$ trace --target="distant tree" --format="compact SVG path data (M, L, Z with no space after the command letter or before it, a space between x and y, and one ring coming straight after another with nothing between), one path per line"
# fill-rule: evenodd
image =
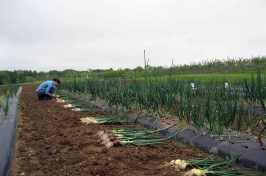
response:
M50 70L48 73L51 78L58 78L60 74L59 71L55 70Z
M31 83L35 81L35 79L31 76L27 76L25 80L27 82Z
M134 71L141 72L145 70L140 66L139 66L134 69L132 70Z
M0 71L0 85L9 84L11 84L11 81L9 71Z
M78 73L78 71L71 69L65 69L67 70L63 70L61 73L61 77L66 78L73 78L77 77Z

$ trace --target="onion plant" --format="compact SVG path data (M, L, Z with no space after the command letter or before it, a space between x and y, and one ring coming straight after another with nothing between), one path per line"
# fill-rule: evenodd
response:
M238 112L236 116L236 123L237 137L239 137L241 132L241 129L243 125L245 119L244 116L244 107L242 103L238 104Z
M102 116L98 116L100 117L84 117L80 119L82 123L89 124L122 124L124 125L129 124L129 121L125 119L122 119L114 117Z
M9 98L11 97L7 96L5 99L5 102L3 106L2 107L4 112L4 116L7 116L9 109Z
M145 145L149 145L160 144L165 143L165 140L170 139L181 131L181 129L178 129L172 133L172 134L167 137L157 136L155 136L153 132L143 132L134 130L134 128L132 132L130 129L125 129L125 131L120 130L119 134L117 131L111 131L111 133L107 134L101 134L100 137L101 135L102 144L103 144L108 148L115 146L119 146L127 144L138 145L140 146ZM100 134L99 132L98 135Z
M214 106L212 102L210 101L208 97L204 98L204 117L206 120L205 124L208 124L205 126L208 130L209 128L209 131L210 135L211 135L215 128L215 120L216 120L214 115L213 114L213 106Z
M74 85L67 84L62 83L61 88L65 88L74 91L85 92L92 96L100 98L107 101L109 108L115 107L124 114L134 109L138 114L136 119L142 114L146 114L150 115L156 119L162 118L168 116L177 117L180 122L183 121L194 126L204 134L203 129L207 128L211 134L215 133L223 139L224 132L228 133L231 129L233 123L237 123L236 128L239 136L243 124L246 123L248 127L248 132L252 133L252 131L256 126L260 125L262 133L266 132L264 122L257 121L253 124L252 117L253 105L260 105L264 112L266 109L264 102L265 98L264 83L260 76L251 76L251 80L244 79L241 86L236 87L233 83L225 87L225 81L216 81L215 77L213 76L207 80L201 82L195 79L193 88L191 88L191 79L183 80L178 78L170 77L166 79L157 76L153 77L146 75L144 79L135 78L130 80L112 79L101 80L96 77L85 79L77 79L71 81ZM242 104L243 99L249 103L247 107ZM246 107L251 109L248 115L245 114ZM260 120L266 119L261 116Z
M0 95L0 122L2 123L7 117L9 111L10 105L10 100L14 95L15 97L17 93L19 88L19 85L15 84L10 85L4 86L4 90L2 95Z
M164 143L164 141L171 138L180 132L183 129L179 126L173 133L167 137L164 137L156 135L156 134L160 132L168 129L180 123L176 123L165 127L160 129L154 130L131 129L118 129L106 130L98 132L96 135L101 138L103 144L108 148L114 146L127 144L140 145L148 145L155 144Z
M242 175L240 171L240 168L237 168L233 167L236 163L238 156L232 154L232 155L223 159L218 158L211 155L206 158L197 158L185 160L180 159L174 160L173 160L165 165L168 166L174 166L178 171L186 169L187 171L183 172L182 176L190 176L194 175L199 176L204 176L209 174L213 175L222 176L226 175L231 176L235 176Z
M245 97L248 103L248 118L245 120L248 127L247 131L249 134L253 133L253 129L257 127L259 124L262 129L260 133L255 135L261 136L261 135L265 130L266 127L263 124L264 120L261 124L261 120L263 120L265 119L266 109L264 101L265 99L265 92L263 87L261 74L259 69L256 77L253 73L251 77L250 83L249 84L246 78L245 81ZM257 106L260 105L260 107L263 111L263 115L260 116L260 118L256 118L256 120L253 124L252 119L254 108L256 106Z
M205 128L205 120L204 113L202 113L202 105L201 101L196 101L191 107L191 115L190 117L193 125L200 130L202 135L205 135L204 126Z

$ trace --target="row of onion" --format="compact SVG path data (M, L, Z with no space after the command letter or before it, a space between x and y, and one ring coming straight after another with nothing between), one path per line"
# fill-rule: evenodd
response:
M185 160L179 159L173 160L165 164L165 166L172 166L178 170L179 172L183 173L182 176L204 176L208 175L223 176L232 176L247 175L247 173L245 173L241 172L239 168L235 167L236 162L239 156L238 155L230 154L232 155L224 159L218 158L212 155L211 155L206 158L198 158ZM254 173L257 174L259 173Z
M100 116L96 117L86 117L80 118L81 122L87 124L124 124L124 125L129 123L129 121L127 120L114 117L104 116Z
M101 131L96 134L100 139L102 144L108 149L114 146L120 146L129 144L134 145L147 145L160 144L165 143L165 140L169 139L181 132L182 128L182 123L178 122L178 123L168 126L162 129L155 130L131 129L117 129L107 130ZM240 173L239 170L232 167L235 163L238 157L239 156L232 155L224 160L218 160L211 156L207 158L200 158L184 160L178 159L169 162L164 166L172 166L182 173L183 176L194 176L192 175L200 176L204 176L209 174L221 176L226 175L230 176L241 175L241 171ZM89 124L125 124L129 122L126 120L122 120L119 118L104 116L98 117L86 117L80 119L82 123ZM167 137L163 137L157 134L159 132L168 129L176 125L180 125L178 129L169 136Z
M102 144L103 144L108 148L115 146L119 146L127 144L137 145L141 146L146 145L160 144L165 143L165 141L173 137L178 134L181 130L183 128L179 128L175 130L172 134L167 137L164 137L158 134L159 132L167 129L173 126L174 125L171 125L164 128L155 130L132 129L131 128L125 129L114 129L110 130L100 131L96 134L100 139Z
M173 78L165 79L158 77L149 77L144 80L135 79L124 82L117 79L108 80L86 79L77 79L71 82L67 82L61 85L61 89L67 89L74 92L77 91L83 93L87 93L107 101L109 107L115 107L125 113L132 109L137 110L140 114L147 113L157 118L168 116L178 117L178 120L183 121L194 126L201 131L202 135L206 134L205 128L209 131L210 137L214 133L219 136L223 141L223 136L233 130L237 130L237 137L243 132L263 137L265 137L266 126L265 117L262 116L253 121L252 115L254 105L259 105L264 113L266 112L264 102L266 95L264 88L265 82L258 72L257 76L253 75L250 80L243 79L245 81L231 84L225 88L223 84L213 79L208 81L203 82L195 81L195 87L191 88L190 81ZM256 134L253 130L260 127L261 132ZM232 129L234 123L236 127ZM243 129L244 124L247 128Z
M15 84L11 85L8 85L3 87L3 93L4 94L0 95L0 125L4 122L5 118L6 118L9 111L10 100L14 95L15 97L17 93L19 88L19 85Z

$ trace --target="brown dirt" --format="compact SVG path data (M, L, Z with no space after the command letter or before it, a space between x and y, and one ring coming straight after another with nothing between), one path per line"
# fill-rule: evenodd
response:
M125 128L125 126L113 125L86 125L80 122L81 117L91 116L108 115L103 112L75 112L68 108L64 108L61 104L55 101L38 101L35 91L38 85L33 85L29 86L23 86L22 93L20 98L19 113L18 131L15 154L15 158L12 169L11 176L25 175L30 176L53 176L57 175L86 176L111 176L115 175L128 176L143 176L182 175L171 167L162 167L163 163L176 159L188 159L205 156L205 153L201 151L170 140L165 144L159 144L148 146L142 146L126 145L107 149L101 144L99 139L95 134L99 131L104 129L121 128Z

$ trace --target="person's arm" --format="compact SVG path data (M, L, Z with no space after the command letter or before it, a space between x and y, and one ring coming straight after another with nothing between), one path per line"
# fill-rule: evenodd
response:
M55 95L50 93L50 89L54 87L52 86L54 86L52 82L50 82L49 81L48 86L46 89L45 94L50 96L54 98L57 97Z

